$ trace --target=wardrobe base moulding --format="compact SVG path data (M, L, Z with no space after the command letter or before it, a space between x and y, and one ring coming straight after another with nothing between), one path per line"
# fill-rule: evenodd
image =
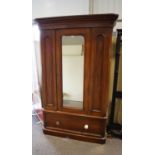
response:
M77 140L79 140L83 141L96 143L105 144L106 140L106 138L104 137L97 137L85 134L81 134L73 131L68 132L70 131L57 130L55 129L50 129L44 128L43 131L44 135L45 134L61 137L70 138Z

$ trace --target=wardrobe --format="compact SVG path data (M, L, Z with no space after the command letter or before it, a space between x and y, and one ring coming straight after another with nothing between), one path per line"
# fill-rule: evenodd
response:
M105 143L106 138L105 134L106 130L107 113L109 102L110 57L112 48L112 36L113 28L118 17L116 14L98 14L94 15L86 15L66 16L42 18L35 19L35 21L38 25L41 33L40 37L41 51L42 72L41 95L42 104L44 120L43 129L43 133L58 136L71 138L79 140L100 143Z

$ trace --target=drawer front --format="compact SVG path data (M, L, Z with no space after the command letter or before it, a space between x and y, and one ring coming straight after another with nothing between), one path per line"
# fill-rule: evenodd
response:
M60 114L49 112L44 112L45 123L45 127L52 127L56 128L69 130L74 131L82 132L84 134L88 134L88 133L92 134L96 134L99 135L104 136L105 132L105 130L106 120L104 119L92 118L84 116L78 116L66 114L64 114L58 113Z

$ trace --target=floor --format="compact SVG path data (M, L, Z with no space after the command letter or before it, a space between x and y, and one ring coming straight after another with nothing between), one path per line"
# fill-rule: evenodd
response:
M121 155L122 153L122 141L118 139L113 138L107 139L107 140L106 144L100 144L85 142L75 140L64 138L57 137L48 135L44 135L42 132L41 125L36 123L36 119L33 118L32 125L32 155Z

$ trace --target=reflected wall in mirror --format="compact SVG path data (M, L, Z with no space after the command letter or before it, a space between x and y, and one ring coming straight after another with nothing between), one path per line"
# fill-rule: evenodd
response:
M79 35L73 36L62 36L62 72L63 90L63 107L75 108L79 109L83 109L83 90L84 72L84 37Z

